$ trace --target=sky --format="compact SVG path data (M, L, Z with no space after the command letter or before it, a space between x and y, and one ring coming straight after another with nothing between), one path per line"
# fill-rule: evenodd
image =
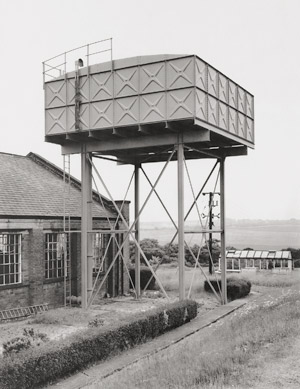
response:
M226 162L226 217L241 219L300 219L299 147L300 143L299 119L300 61L299 39L300 35L300 2L296 0L185 0L154 0L147 2L140 0L115 1L91 0L80 1L74 0L0 0L0 15L1 133L0 152L25 155L32 150L61 167L62 159L60 146L44 142L44 101L42 71L42 61L68 50L105 38L113 38L113 59L152 54L196 54L241 85L255 96L255 150L249 150L248 156L228 158ZM97 167L110 187L113 198L122 199L132 172L131 166L117 166L113 163L97 162ZM172 162L159 188L162 197L176 219L176 164ZM188 164L196 193L213 162L194 161ZM168 219L160 205L153 199L145 209L143 216L145 221ZM144 167L153 181L159 173L163 164L150 164ZM71 174L80 177L80 162L78 156L71 157ZM187 183L184 208L188 209L192 196ZM143 180L141 190L144 199L149 189Z

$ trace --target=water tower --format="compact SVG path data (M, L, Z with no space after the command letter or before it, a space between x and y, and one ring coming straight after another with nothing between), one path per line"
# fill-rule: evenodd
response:
M170 161L176 161L178 166L177 194L178 198L178 223L177 227L179 251L178 257L179 275L179 299L185 298L185 281L184 258L185 243L184 184L184 160L210 158L216 160L216 164L219 168L220 184L220 227L222 267L221 275L222 283L222 302L226 304L225 209L225 158L233 156L247 155L247 147L254 148L254 99L252 94L196 55L154 55L112 60L112 53L111 40L105 40L78 49L85 51L83 55L77 54L76 49L44 62L45 118L45 141L61 145L62 155L81 154L82 172L82 221L81 236L82 256L81 260L82 272L82 306L87 308L88 292L91 281L91 267L89 261L91 218L92 169L94 157L110 158L122 164L130 164L134 166L135 188L135 219L131 226L127 225L127 232L136 243L136 282L137 296L140 297L139 282L140 257L143 253L139 246L139 217L144 206L139 205L139 175L143 164L153 162L163 162L163 170ZM101 52L109 52L111 57L108 61L91 64L91 59ZM107 48L95 50L96 45L108 44ZM152 187L151 194L155 192L156 182ZM66 64L73 65L73 70L69 70ZM194 198L196 204L199 194ZM203 233L211 232L206 228ZM73 61L68 60L74 54ZM101 175L96 172L101 181Z

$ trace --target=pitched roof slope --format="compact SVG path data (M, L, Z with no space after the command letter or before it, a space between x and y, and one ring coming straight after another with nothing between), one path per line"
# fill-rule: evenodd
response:
M62 170L44 159L33 153L23 156L11 154L0 153L0 217L7 216L32 217L62 217L64 213L64 187L62 177ZM66 204L66 216L69 212L71 217L81 217L81 199L80 182L74 179L70 188L70 199L69 204ZM116 213L107 207L103 208L101 204L94 200L93 203L93 217L116 217ZM109 202L105 199L106 204Z

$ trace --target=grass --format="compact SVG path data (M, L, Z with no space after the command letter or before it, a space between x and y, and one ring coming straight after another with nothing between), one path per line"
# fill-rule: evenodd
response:
M34 318L30 319L29 324L40 324L51 325L49 324L59 325L74 326L74 322L78 325L87 325L88 321L92 318L91 314L84 311L78 308L56 308L58 309L51 310L37 314Z
M286 274L275 274L270 271L263 271L254 273L250 272L237 273L233 274L228 273L226 276L249 279L253 285L259 286L283 288L294 286L300 282L300 271L294 270L293 272ZM170 267L170 265L165 265L160 267L157 273L166 291L174 291L178 290L179 284L179 279L178 268ZM192 290L192 297L194 298L206 296L204 289L204 284L205 278L199 269L196 269ZM193 268L186 268L185 275L186 290L188 290L193 276ZM207 267L203 268L207 276L209 276ZM216 276L220 279L220 274Z
M291 339L299 333L300 315L300 292L290 292L275 299L259 303L250 303L230 317L201 332L201 336L196 334L162 353L134 365L124 371L119 372L97 384L96 388L112 389L117 387L144 388L148 389L165 388L221 388L227 385L237 385L237 387L244 387L241 372L245 363L251 359L264 345L281 342L286 339Z

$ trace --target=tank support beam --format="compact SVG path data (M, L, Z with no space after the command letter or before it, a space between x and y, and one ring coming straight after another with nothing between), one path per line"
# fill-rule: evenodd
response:
M87 309L87 302L93 286L93 264L92 241L92 235L87 233L92 229L92 167L89 158L90 156L83 150L81 154L81 170L82 192L81 196L82 202L81 227L81 284L82 308Z
M182 140L181 134L179 134L179 141L177 147L178 180L177 185L178 183L178 249L179 283L179 299L184 301L185 295L185 262L184 231L184 146Z
M220 160L220 211L221 235L221 273L222 295L222 303L225 304L227 303L227 287L226 272L227 268L226 253L225 218L225 157Z
M140 187L139 189L140 179L140 167L139 165L135 165L135 172L134 170L135 178L135 221L136 219L135 228L135 238L139 245L140 239L140 220L138 216L139 214L139 205L140 207L139 195ZM140 251L137 245L135 247L135 282L136 298L139 299L141 294L140 281Z

